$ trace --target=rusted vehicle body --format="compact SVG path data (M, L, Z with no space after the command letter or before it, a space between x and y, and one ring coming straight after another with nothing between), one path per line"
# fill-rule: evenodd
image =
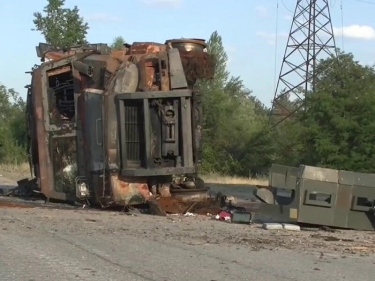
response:
M125 44L123 50L113 50L105 44L96 44L74 47L64 50L57 50L41 43L37 48L38 56L47 61L33 68L31 72L32 77L27 96L27 113L30 163L39 189L48 198L70 201L78 199L87 199L104 207L114 205L126 206L144 203L153 196L170 196L175 190L202 189L204 183L198 176L198 170L201 160L202 107L199 89L195 86L197 79L209 79L213 76L214 66L211 56L205 51L205 41L198 39L186 39L182 40L168 40L163 44L148 42Z

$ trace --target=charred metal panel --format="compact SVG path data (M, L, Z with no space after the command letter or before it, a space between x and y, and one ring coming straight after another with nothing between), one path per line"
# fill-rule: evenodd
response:
M125 102L123 106L124 115L123 118L126 135L120 136L124 138L124 147L123 145L124 152L123 156L125 156L126 162L126 166L131 167L139 167L145 164L141 162L144 160L145 144L144 130L145 122L145 118L143 108L143 100L130 100Z
M189 115L182 117L180 117L179 108L180 102L176 99L172 101L167 105L163 105L159 110L162 110L164 114L163 121L161 128L162 140L162 157L166 157L170 154L175 155L179 155L179 130L180 132L179 120L184 118L184 117L190 120ZM184 97L180 100L184 101ZM185 106L182 104L182 108ZM191 133L191 127L190 130Z
M75 197L76 191L76 180L78 176L77 169L77 151L76 136L74 132L68 135L64 135L50 134L49 146L50 150L50 154L52 159L52 163L54 183L54 190L58 192L65 193L71 197Z
M114 88L113 89L115 93L129 92L133 92L136 90L139 80L138 73L138 69L136 65L128 62L120 66L120 68L116 73L114 84Z
M193 160L193 150L192 129L191 98L189 97L181 97L181 108L180 106L181 114L181 119L180 117L181 124L182 138L181 136L182 144L182 162L184 167L191 167L194 165Z
M104 89L105 73L105 67L106 67L109 56L106 55L92 54L83 59L81 63L79 64L81 68L83 71L88 71L89 75L85 86L89 88ZM85 64L87 69L87 70L84 69Z
M93 75L93 67L85 63L79 61L75 61L72 63L74 68L81 73L89 77L92 77Z
M75 125L76 135L77 141L76 139L77 151L77 174L79 179L83 181L87 182L86 173L86 165L84 157L84 151L83 147L84 147L82 127L82 123L80 114L79 99L81 95L82 86L86 78L81 74L80 70L75 68L74 60L73 62L72 72L73 76L74 95L75 113Z
M125 46L121 54L114 52L103 45L90 45L69 47L66 51L39 47L39 55L50 60L32 70L33 79L27 106L29 114L29 145L28 150L32 155L32 162L42 193L49 197L57 199L88 199L105 206L113 204L122 205L142 203L150 197L150 190L156 190L155 195L159 192L158 186L178 185L182 188L196 188L195 182L202 182L196 175L196 167L201 161L202 109L200 91L194 86L196 79L208 79L213 77L214 64L209 54L203 51L205 44L204 40L187 40L183 39L162 44L143 42ZM61 179L68 175L70 182L66 184Z
M117 95L118 105L121 158L122 176L136 176L165 175L176 173L194 173L195 169L192 154L191 96L192 94L190 90L179 90L181 91L136 93L122 93Z
M169 91L171 88L171 75L169 67L169 57L167 52L163 51L158 53L157 69L156 74L156 80L158 83L160 88L158 89L161 91Z
M33 112L34 104L32 98L32 90L30 86L28 89L26 105L26 109L27 127L28 128L27 133L27 152L29 161L30 169L31 174L37 177L39 172L38 169L38 158L37 137L35 133L36 131L36 120L35 116Z
M137 180L131 179L125 180L117 174L112 174L110 177L110 183L112 187L112 193L113 199L117 204L124 205L128 205L141 204L145 202L150 198L150 193L146 178L140 179L139 177Z
M119 100L125 100L150 99L157 99L176 98L185 97L189 97L193 96L191 90L186 89L184 90L175 90L166 92L158 91L139 92L119 93L116 95L116 99Z
M47 63L40 68L41 72L41 76L39 80L41 80L41 93L43 96L43 117L45 120L45 130L48 132L58 131L72 126L75 121L74 116L75 110L73 80L71 66L71 59L64 59L54 62L54 61ZM64 71L59 71L61 69Z
M32 93L33 115L35 118L35 131L31 133L35 135L37 140L38 154L38 183L42 193L48 198L52 198L60 200L65 200L69 199L68 194L61 192L57 192L55 189L55 182L53 176L53 168L49 149L50 145L50 140L46 130L50 127L45 114L48 104L43 102L45 93L45 89L44 84L46 80L44 80L43 71L39 68L34 70L33 75Z
M139 81L139 75L137 66L133 63L129 62L124 62L126 63L121 64L113 80L114 85L112 90L110 94L106 96L104 101L105 105L105 135L105 142L108 149L106 153L108 156L108 161L107 165L109 170L114 170L118 172L120 165L120 154L121 149L119 146L119 139L118 137L119 131L118 114L116 104L117 102L116 97L116 93L121 92L132 92L136 91Z
M194 163L198 166L201 164L202 158L202 138L203 116L203 111L201 98L201 94L198 88L199 87L193 87L192 96L192 113L191 115L193 135L192 134L193 142L193 159Z
M82 115L83 126L82 126L84 138L85 148L86 164L86 168L89 173L96 172L104 172L104 162L103 125L103 91L95 89L85 89L83 96L83 117Z
M171 85L171 89L185 88L188 86L183 68L180 56L180 52L177 48L173 48L168 50L169 62L169 66L171 78L170 81Z
M142 54L157 53L166 49L166 45L154 42L135 42L131 45L130 52L131 55Z

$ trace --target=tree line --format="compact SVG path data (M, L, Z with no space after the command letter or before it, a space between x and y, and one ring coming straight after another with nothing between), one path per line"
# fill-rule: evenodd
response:
M366 172L375 172L375 66L363 66L355 60L353 54L338 51L338 56L319 61L317 68L319 74L314 92L305 93L305 106L301 110L299 104L286 96L283 101L290 109L296 109L296 113L290 118L280 123L276 130L269 130L270 108L259 101L251 90L246 87L241 78L231 75L227 67L228 58L220 35L215 30L208 39L208 51L215 57L216 71L213 80L198 82L202 92L204 116L203 137L203 161L201 169L203 173L219 173L224 175L253 176L266 173L271 163L276 163L295 166L302 164ZM43 11L34 13L34 30L43 34L46 43L62 47L85 43L89 26L80 15L77 7L70 9L64 6L64 0L49 0ZM24 100L13 90L0 85L0 162L5 163L21 162L27 160L25 133L26 128ZM122 36L114 38L111 47L121 49L125 41Z

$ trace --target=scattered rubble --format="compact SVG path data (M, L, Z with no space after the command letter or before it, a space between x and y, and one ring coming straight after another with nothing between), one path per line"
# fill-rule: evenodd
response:
M225 211L221 211L220 213L215 216L215 217L217 220L230 221L231 219L231 214Z
M282 226L284 230L299 231L301 230L299 225L293 224L289 224L283 223Z
M279 223L264 223L262 226L263 229L268 230L282 230L283 228L283 226Z

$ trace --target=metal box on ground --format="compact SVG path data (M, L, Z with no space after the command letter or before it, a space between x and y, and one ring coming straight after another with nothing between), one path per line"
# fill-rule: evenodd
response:
M251 223L252 216L250 212L244 211L236 211L232 214L231 218L232 222L237 223Z

